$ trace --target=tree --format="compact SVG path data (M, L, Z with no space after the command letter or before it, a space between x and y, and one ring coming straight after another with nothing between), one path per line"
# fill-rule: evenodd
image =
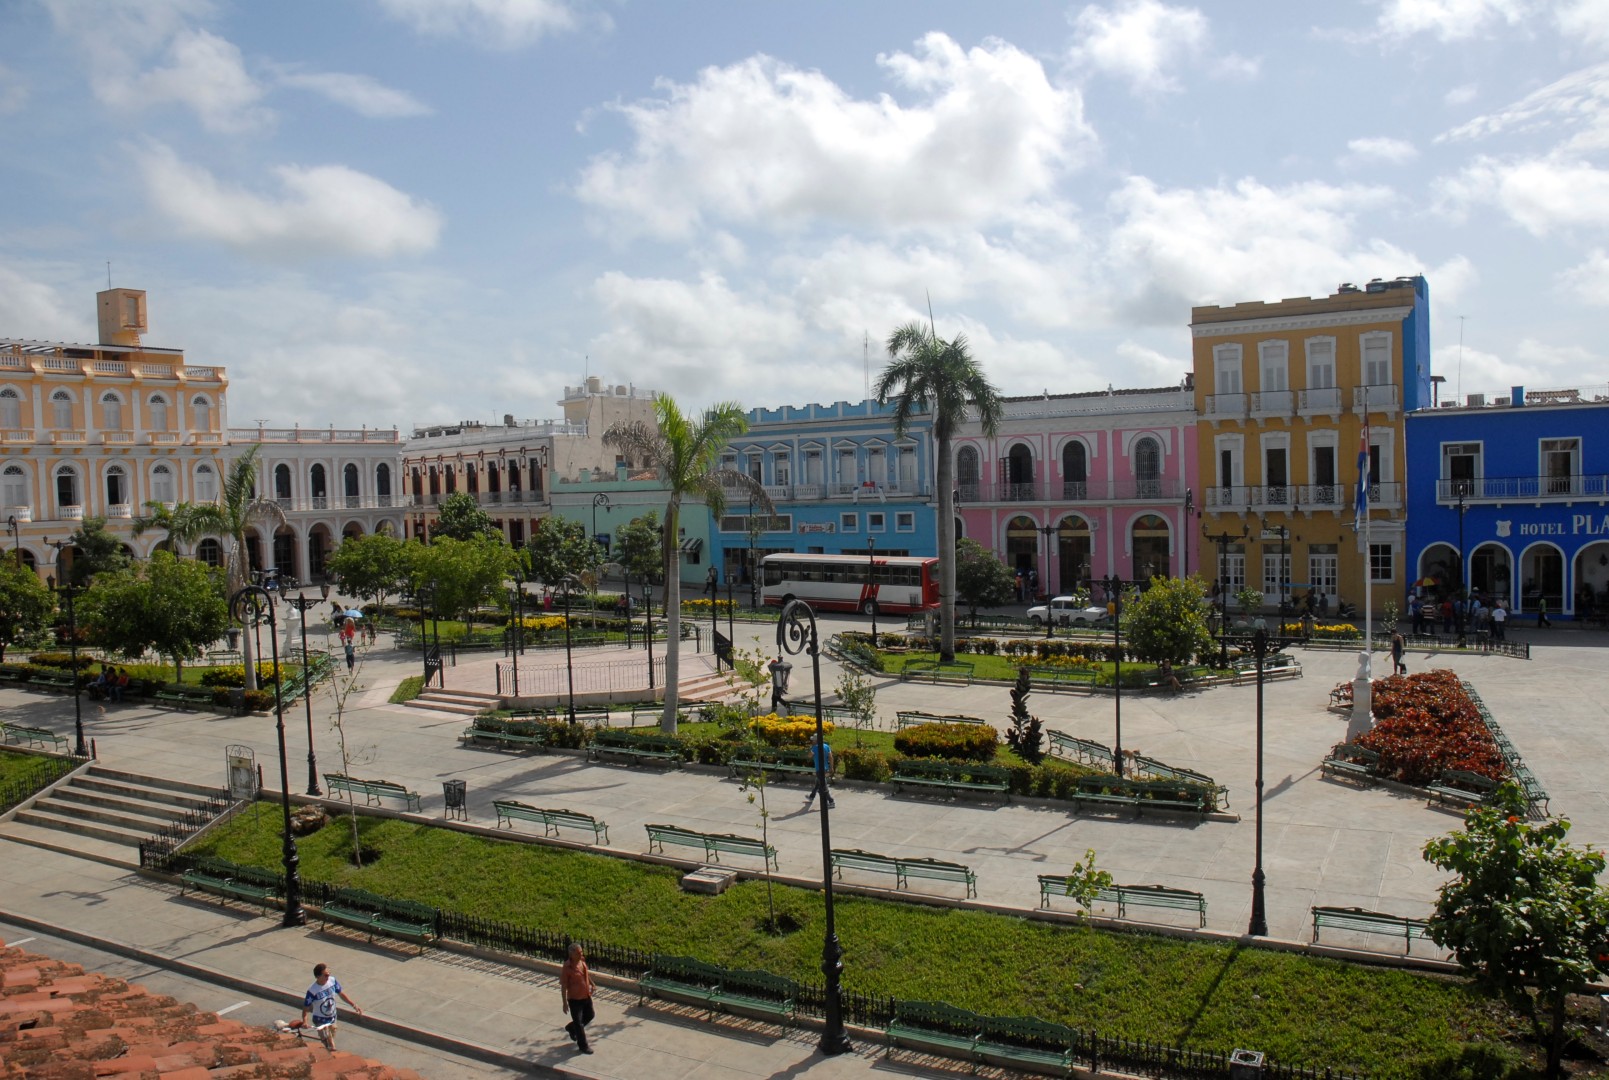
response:
M1138 658L1155 663L1166 661L1176 665L1190 664L1199 653L1211 648L1212 640L1206 617L1207 603L1205 587L1197 578L1159 578L1152 579L1149 587L1126 601L1122 613L1122 629L1130 651Z
M102 574L78 602L78 617L91 643L130 656L137 656L149 648L172 658L176 681L182 679L182 663L219 637L230 622L221 572L200 562L178 559L172 552L158 551L143 566Z
M222 498L215 506L199 508L213 513L209 531L215 531L229 543L225 561L228 595L232 597L251 580L247 539L247 532L259 521L267 525L269 535L286 522L285 513L277 502L259 498L256 493L257 471L259 445L254 445L232 463L222 486ZM242 634L242 653L245 670L245 689L257 689L257 674L252 633Z
M559 588L567 578L577 579L596 570L602 563L604 556L601 546L587 536L584 526L578 522L550 516L538 520L526 545L526 553L532 578L552 588Z
M191 547L204 537L220 530L216 507L182 502L174 504L171 508L161 502L149 501L144 504L149 513L135 518L131 521L133 534L137 537L152 529L162 529L167 535L167 542L176 555L183 556L185 547Z
M463 541L482 535L502 535L488 513L481 509L475 497L469 493L457 492L446 497L440 505L437 520L431 531L431 539L445 537Z
M961 539L956 542L955 559L955 584L957 597L968 606L970 616L975 617L979 607L993 607L1010 603L1015 595L1015 584L1013 572L991 552L976 541L969 539Z
M617 423L604 433L604 442L645 466L656 469L669 494L664 517L665 525L661 548L665 580L666 631L671 646L667 649L662 731L673 735L677 729L680 621L679 516L684 499L701 498L713 519L720 520L729 494L749 499L770 515L775 507L761 484L740 472L719 467L721 453L732 438L747 431L748 425L741 406L731 401L711 406L697 422L685 416L673 399L661 393L655 396L656 427L639 421Z
M875 392L880 406L895 401L893 419L896 436L904 436L916 414L931 413L935 446L940 587L940 658L947 662L955 660L956 549L954 521L954 498L951 444L957 427L967 419L969 409L974 411L984 435L994 435L1004 412L999 393L970 354L963 335L944 342L930 327L914 322L896 329L887 340L887 351L893 359L880 375Z
M433 589L433 606L442 615L471 620L478 607L499 597L514 565L513 551L500 535L481 534L469 540L462 541L444 537L427 546L417 545L410 554L416 585L423 584Z
M615 535L614 553L617 561L627 575L647 580L660 571L662 535L657 511L633 519L617 529Z
M327 561L327 572L339 582L346 593L384 606L389 595L405 588L412 572L410 558L412 551L408 543L387 534L376 533L365 536L347 537Z
M1564 841L1572 823L1560 818L1534 826L1525 821L1529 806L1522 791L1512 782L1503 782L1487 802L1468 811L1463 831L1428 841L1423 858L1454 876L1441 887L1426 935L1448 950L1481 987L1502 995L1520 1014L1529 1018L1538 1037L1546 1041L1548 1077L1559 1077L1567 995L1609 971L1609 892L1595 881L1606 865L1602 852L1577 849Z
M85 585L97 575L127 569L133 562L120 538L106 530L106 518L95 516L82 519L80 527L71 534L68 542L73 551L69 572L71 583Z
M1042 722L1028 712L1027 702L1031 692L1031 676L1028 666L1019 669L1015 684L1010 692L1012 705L1010 722L1007 731L1007 741L1010 748L1029 764L1037 764L1044 758Z
M18 641L27 639L45 627L54 611L54 600L51 593L39 579L38 574L14 555L0 556L0 662L4 661L6 648Z

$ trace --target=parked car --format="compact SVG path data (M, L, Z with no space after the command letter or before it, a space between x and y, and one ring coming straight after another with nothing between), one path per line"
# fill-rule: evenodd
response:
M1048 605L1036 605L1028 609L1027 616L1035 626L1043 626L1047 618L1052 618L1054 625L1065 626L1077 624L1092 625L1100 623L1108 617L1107 609L1101 605L1081 606L1076 598L1071 596L1059 596L1051 599Z

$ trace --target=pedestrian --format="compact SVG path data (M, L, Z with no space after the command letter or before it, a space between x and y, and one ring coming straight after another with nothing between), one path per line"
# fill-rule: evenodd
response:
M1404 675L1408 672L1403 659L1405 650L1405 640L1399 629L1393 633L1391 641L1391 652L1393 660L1393 675Z
M1450 598L1443 598L1440 607L1440 611L1442 622L1442 634L1447 635L1452 635L1454 627L1454 606Z
M362 1008L356 1005L343 989L324 963L319 963L313 969L314 981L305 994L301 1018L304 1028L310 1018L319 1037L328 1050L334 1052L337 1023L337 996L360 1016L364 1015Z
M1329 595L1320 589L1318 596L1318 613L1320 618L1327 618L1329 613Z
M835 802L827 786L833 771L833 756L830 744L824 743L819 734L812 735L810 746L812 767L815 771L815 781L805 801L805 811L809 811L818 793L822 795L828 809L835 808Z
M717 591L718 570L713 565L708 568L704 589L704 594L709 596L713 599L716 595Z
M1315 627L1315 619L1311 607L1303 613L1302 619L1303 635L1304 641L1310 642L1313 638Z
M595 989L589 968L585 961L583 947L578 943L570 943L567 959L561 970L560 983L564 1012L571 1017L564 1030L576 1043L581 1053L590 1054L594 1052L587 1042L585 1027L594 1019L593 997Z
M1507 613L1504 603L1500 599L1494 603L1491 612L1492 637L1494 641L1505 641L1505 628Z
M367 643L372 646L376 644L377 640L377 628L374 620L372 618L365 621L364 627L366 636Z
M1538 597L1538 628L1543 628L1550 627L1550 622L1548 618L1548 609L1546 597Z
M345 663L348 669L349 673L353 671L355 663L355 648L353 643L349 641L343 645Z
M1421 599L1417 594L1409 597L1409 609L1411 632L1416 637L1421 636L1423 631L1423 604Z
M771 713L780 716L785 715L783 711L786 707L785 694L791 667L780 654L767 666L772 679Z
M351 645L356 635L356 623L354 619L350 617L346 617L342 623L339 635L343 645Z
M115 682L112 688L112 700L116 702L123 702L125 693L130 685L130 678L125 668L119 667L115 669Z
M1028 600L1037 600L1038 595L1037 581L1038 583L1037 570L1031 567L1028 572L1028 585L1029 589Z

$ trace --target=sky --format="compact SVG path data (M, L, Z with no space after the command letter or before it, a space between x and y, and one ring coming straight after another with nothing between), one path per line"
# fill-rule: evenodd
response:
M558 416L562 391L587 377L672 393L686 408L725 400L763 407L864 398L895 327L931 316L941 337L960 335L1004 394L1176 385L1189 369L1191 306L1331 294L1340 283L1424 273L1431 285L1433 370L1448 377L1442 395L1609 384L1609 0L1365 0L1325 4L910 0L711 3L628 0L0 0L0 337L94 342L94 293L111 283L148 291L149 343L229 369L231 423L357 427Z

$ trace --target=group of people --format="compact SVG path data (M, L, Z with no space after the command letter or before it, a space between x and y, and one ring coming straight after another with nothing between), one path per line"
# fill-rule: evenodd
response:
M1460 644L1465 643L1471 627L1486 641L1504 641L1509 614L1501 598L1487 604L1478 592L1468 597L1444 596L1440 598L1415 596L1409 597L1408 610L1413 635L1424 636L1433 633L1439 619L1443 634L1456 635Z
M1024 568L1019 566L1015 575L1015 586L1016 598L1018 602L1030 602L1036 599L1038 595L1038 579L1037 570L1032 567Z
M98 677L89 684L92 696L99 696L109 701L118 702L122 701L131 681L126 669L104 664Z

